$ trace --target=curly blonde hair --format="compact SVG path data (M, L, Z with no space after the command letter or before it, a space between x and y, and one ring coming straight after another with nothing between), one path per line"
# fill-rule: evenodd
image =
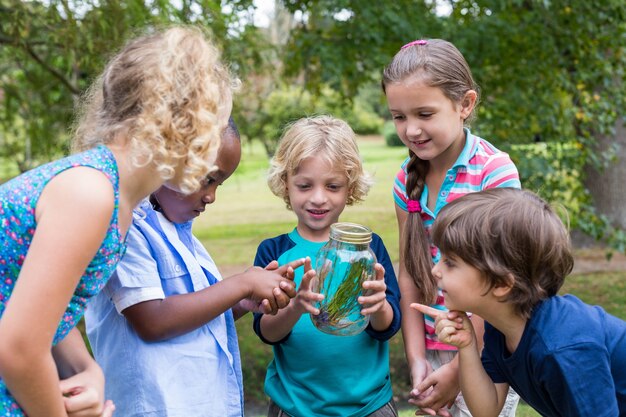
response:
M273 193L284 200L288 209L292 209L289 198L287 187L287 176L295 174L302 161L313 156L322 158L336 169L345 171L348 181L348 195L346 204L351 205L364 199L373 183L370 174L364 171L354 132L348 124L342 120L326 115L321 115L302 118L286 126L275 154L271 160L268 178L268 185Z
M131 147L133 162L137 167L153 163L164 181L173 178L177 167L183 165L181 183L177 184L183 192L188 193L199 189L201 181L208 173L215 159L226 120L221 121L219 115L227 110L232 99L232 93L238 84L221 61L219 51L199 28L177 26L132 40L110 61L101 75L88 91L83 100L84 105L74 132L73 151L77 152L89 149L99 144L108 144L121 133Z

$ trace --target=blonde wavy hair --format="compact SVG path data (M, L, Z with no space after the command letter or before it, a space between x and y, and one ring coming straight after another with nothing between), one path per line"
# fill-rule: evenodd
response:
M83 98L78 121L75 126L72 150L78 152L109 143L118 136L123 136L131 148L133 165L142 166L153 163L164 181L173 178L177 167L183 165L181 182L177 186L186 194L198 189L202 180L210 171L215 160L222 133L226 126L226 118L221 121L219 115L226 112L238 83L221 61L219 51L199 28L179 26L169 28L132 40L110 60L105 69Z
M321 115L302 118L286 126L275 154L271 160L268 176L268 184L271 191L277 196L282 198L286 204L287 209L292 209L289 198L287 187L287 176L295 174L302 161L311 157L321 157L335 169L340 171L344 170L348 180L348 195L346 204L351 205L364 199L373 183L370 174L364 171L354 132L348 124L342 120L326 115Z

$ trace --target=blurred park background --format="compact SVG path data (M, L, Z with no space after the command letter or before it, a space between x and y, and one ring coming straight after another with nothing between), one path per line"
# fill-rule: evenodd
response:
M366 166L378 180L365 203L346 209L344 219L370 225L385 241L392 257L397 262L397 235L391 191L393 176L406 155L391 124L379 83L382 70L401 45L418 38L444 38L454 43L465 56L481 89L481 102L471 130L509 153L519 168L523 186L564 207L577 246L577 263L593 267L578 269L563 289L626 319L625 271L616 269L626 249L626 192L626 130L624 125L626 94L626 3L622 0L410 0L380 1L358 0L127 0L56 0L34 1L0 0L0 181L68 153L74 110L82 93L102 69L104 62L130 37L173 22L202 26L215 40L242 86L235 98L234 117L242 133L243 157L238 171L220 189L217 202L196 223L195 230L226 275L250 265L260 240L292 229L296 219L266 187L264 178L268 162L285 123L305 115L328 113L347 120L357 133ZM263 403L262 380L271 351L252 335L247 317L238 323L244 361L247 397L254 403ZM399 402L406 405L407 379L400 335L392 340L392 374ZM523 408L520 415L535 415Z
M444 38L454 43L464 54L483 93L472 130L512 155L521 172L524 186L540 193L546 199L560 202L569 210L571 227L621 253L626 247L626 195L622 190L626 176L624 110L626 98L626 3L622 0L406 0L384 1L352 0L0 0L0 179L8 177L67 153L74 110L80 95L102 69L103 63L130 37L173 22L199 25L208 31L223 51L223 57L243 82L235 101L234 115L246 142L260 144L267 156L271 156L284 123L311 113L329 113L347 120L358 134L384 134L393 145L393 132L380 88L381 71L401 45L418 38Z

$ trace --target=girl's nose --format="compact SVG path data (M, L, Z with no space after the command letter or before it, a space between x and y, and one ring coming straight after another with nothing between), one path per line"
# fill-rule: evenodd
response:
M440 276L440 272L438 267L439 263L437 263L432 267L431 272L433 276L437 281L441 278Z
M423 132L421 128L418 123L414 122L408 124L406 133L409 138L418 138L422 133Z

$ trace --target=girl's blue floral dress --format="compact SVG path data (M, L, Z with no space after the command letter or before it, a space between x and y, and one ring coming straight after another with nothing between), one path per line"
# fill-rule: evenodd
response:
M36 229L35 210L39 198L46 184L58 174L72 167L85 166L94 168L104 173L113 184L115 205L106 236L99 249L81 278L59 324L53 342L54 346L63 339L82 317L88 300L99 292L111 275L125 251L125 239L121 235L118 225L119 191L119 176L116 161L110 150L104 144L96 148L49 163L24 173L0 186L0 294L0 321L8 302ZM24 416L23 412L6 388L5 384L0 377L0 416Z

